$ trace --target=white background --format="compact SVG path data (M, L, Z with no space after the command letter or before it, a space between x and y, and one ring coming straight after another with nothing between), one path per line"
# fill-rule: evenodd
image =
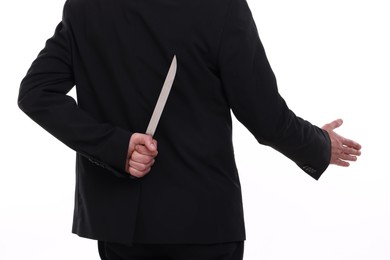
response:
M257 144L254 138L236 121L234 127L234 138L237 162L241 177L247 230L245 260L368 260L390 260L390 182L387 153L390 146L388 137L390 69L390 8L386 6L386 0L329 0L325 1L307 0L274 0L270 1L248 0L263 43L279 84L279 89L293 112L319 126L341 117L345 123L337 132L360 142L363 146L363 156L349 168L330 166L319 182L312 179L290 161L271 149ZM63 0L32 0L2 1L0 3L0 75L1 79L0 176L0 260L99 259L95 241L79 238L71 233L74 187L74 152L45 132L18 109L16 102L20 82L32 62L53 32L62 15Z

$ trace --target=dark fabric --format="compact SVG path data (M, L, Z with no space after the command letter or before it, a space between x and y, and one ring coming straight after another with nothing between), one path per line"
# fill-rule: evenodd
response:
M270 146L284 154L317 180L328 166L330 159L330 140L325 131L294 115L278 92L276 81L259 38L250 10L245 0L67 0L65 6L62 20L21 83L18 104L25 113L58 139L77 152L76 171L76 190L73 232L83 237L127 244L137 243L210 244L245 240L244 222L240 183L234 157L231 112L245 125L260 143ZM178 66L175 80L155 135L159 153L151 172L144 179L132 179L124 171L129 139L132 133L145 131L172 59L177 54ZM65 94L75 85L77 92L77 102ZM255 174L261 170L261 157L258 169L253 169Z
M244 251L244 241L220 244L202 245L173 245L175 244L167 245L149 245L135 244L131 246L128 246L120 244L110 243L99 241L98 243L99 253L102 260L242 260Z

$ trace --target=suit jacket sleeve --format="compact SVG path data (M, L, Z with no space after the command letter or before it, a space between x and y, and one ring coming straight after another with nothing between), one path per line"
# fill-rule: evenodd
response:
M276 80L268 61L257 31L256 26L249 8L245 0L232 0L230 6L221 40L219 59L220 71L227 98L233 112L239 121L244 124L260 143L270 146L279 151L292 160L302 169L317 180L329 165L331 152L329 135L323 130L296 116L288 107L278 92Z
M57 27L55 31L54 36L47 41L45 46L31 66L27 74L21 83L18 100L19 107L30 117L45 129L61 141L82 155L88 157L90 161L100 166L109 170L116 175L124 177L129 176L124 172L129 141L131 134L129 131L114 126L106 123L97 121L84 111L79 108L75 100L66 94L74 87L75 83L72 67L71 31L68 25L66 15L66 3L62 21Z

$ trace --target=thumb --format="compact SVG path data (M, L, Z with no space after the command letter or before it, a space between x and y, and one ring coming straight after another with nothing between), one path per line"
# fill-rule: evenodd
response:
M145 142L145 146L148 150L153 152L157 150L157 141L152 138L151 136L147 135L145 135L149 138L146 138Z
M152 138L152 136L144 134L138 133L134 133L131 137L130 141L131 145L130 146L132 151L138 145L142 145L146 147L148 150L152 151L156 151L157 149L157 141Z
M327 124L323 126L323 129L328 130L333 130L339 127L343 124L343 120L342 119L338 119L333 121L332 122Z

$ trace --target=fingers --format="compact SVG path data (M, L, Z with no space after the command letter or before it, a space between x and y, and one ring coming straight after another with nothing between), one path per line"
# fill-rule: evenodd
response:
M341 155L340 153L339 159L343 160L344 161L356 161L357 159L357 157L349 154L342 153Z
M129 173L133 176L140 178L143 177L150 172L151 168L155 161L153 157L149 157L151 158L148 160L141 156L139 157L135 156L135 158L141 158L141 162L131 159L129 161ZM136 152L133 153L136 154Z
M361 146L361 145L354 141L349 139L347 139L338 135L337 136L340 141L340 158L344 160L355 161L357 160L357 156L360 156L361 154L361 150L360 152Z
M345 146L350 147L355 150L360 152L361 147L362 148L360 144L352 140L348 139L345 139L344 137L343 144ZM358 155L360 155L359 153Z
M132 175L139 178L144 176L148 173L150 172L151 168L155 161L155 157L157 156L157 151L151 152L153 151L148 150L145 146L138 145L128 161L128 172Z
M341 150L342 153L345 154L356 156L360 156L361 154L361 153L360 149L353 148L348 146L343 145L342 149Z
M348 162L344 161L340 159L335 159L337 160L333 160L332 159L331 164L337 165L343 167L347 167L351 164Z
M361 156L361 152L360 149L356 149L342 144L337 147L332 146L331 164L335 164L339 166L346 167L350 165L347 161L357 161L357 156Z

